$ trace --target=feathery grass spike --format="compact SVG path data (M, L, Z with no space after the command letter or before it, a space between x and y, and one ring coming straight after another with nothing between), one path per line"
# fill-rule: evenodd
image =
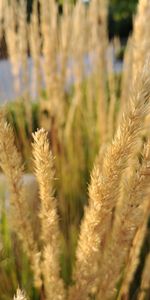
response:
M137 231L142 225L145 219L147 221L147 213L149 204L149 200L146 194L149 190L150 178L150 141L145 146L143 154L143 160L141 164L136 171L129 180L126 192L119 211L116 210L116 216L113 227L112 236L108 243L100 266L99 289L99 295L98 299L109 299L113 298L116 292L115 288L120 278L121 272L124 266L133 242L135 236Z
M24 169L21 157L16 148L15 143L13 132L9 124L6 123L2 114L0 117L0 165L2 169L8 180L11 194L12 216L13 228L21 241L23 245L24 250L29 258L32 270L33 270L34 276L35 286L40 287L41 285L39 259L40 255L37 249L36 243L34 240L31 223L29 217L29 209L27 205L27 202L25 198L23 179L23 173Z
M36 132L33 136L34 140L33 147L33 154L34 158L35 172L39 185L41 204L40 214L42 230L43 252L43 262L42 269L44 280L44 284L47 297L49 300L51 299L60 300L65 299L65 291L62 279L60 277L60 268L59 264L60 252L60 233L58 221L57 209L56 204L56 200L54 196L54 189L53 185L54 179L53 158L49 148L48 133L43 129Z
M25 296L24 292L23 292L19 289L18 288L16 295L15 297L14 295L14 300L27 300L26 296Z
M89 205L86 209L84 218L82 222L76 257L77 257L74 275L75 282L75 286L70 289L70 298L78 299L80 293L80 299L87 299L87 295L96 286L96 279L98 276L98 262L103 250L108 236L112 226L113 211L115 207L120 194L120 185L121 177L129 159L135 149L139 134L142 128L142 123L144 118L150 110L150 85L149 62L148 60L136 83L132 94L129 108L123 116L121 124L112 143L108 149L104 158L102 173L97 164L92 174L89 190Z

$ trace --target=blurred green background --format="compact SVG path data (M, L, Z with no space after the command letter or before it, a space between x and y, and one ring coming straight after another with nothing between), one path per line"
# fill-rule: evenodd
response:
M110 37L117 35L121 37L122 38L127 38L132 29L132 22L133 16L136 11L138 0L109 0L109 33Z

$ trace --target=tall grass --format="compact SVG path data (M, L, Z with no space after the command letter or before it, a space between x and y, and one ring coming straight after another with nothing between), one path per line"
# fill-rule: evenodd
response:
M140 0L136 15L134 19L133 33L128 42L126 49L122 74L116 72L111 49L118 47L116 41L109 42L107 28L108 2L101 0L92 0L88 6L79 1L74 5L64 1L62 14L59 13L57 2L53 0L34 0L29 21L27 17L25 1L2 0L3 11L0 15L1 29L6 40L8 55L11 63L15 89L18 95L23 85L22 95L12 103L1 109L0 122L0 166L7 178L10 194L7 198L2 194L0 221L0 279L2 283L0 287L0 299L5 300L13 299L26 300L24 292L16 291L18 286L32 299L48 300L55 299L83 300L90 299L131 299L136 294L137 299L149 299L149 256L145 244L148 234L149 204L150 160L149 123L150 97L150 63L147 57L149 50L149 25L150 5L148 0ZM30 79L33 75L36 96L33 101L30 92ZM32 181L26 182L29 172L33 174ZM29 65L32 60L33 67L31 75ZM137 271L140 274L137 281Z

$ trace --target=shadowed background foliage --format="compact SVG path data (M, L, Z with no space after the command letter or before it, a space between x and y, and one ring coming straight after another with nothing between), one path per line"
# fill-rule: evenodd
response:
M127 37L132 29L132 22L133 14L136 12L137 0L129 0L131 1L123 0L109 0L109 33L110 37L115 36L113 35L118 35L123 38L127 38ZM28 12L30 14L32 10L32 6L33 0L27 0ZM61 10L61 5L63 4L63 0L57 0L60 4L60 12ZM77 1L73 0L68 0L68 2L76 3L75 2Z

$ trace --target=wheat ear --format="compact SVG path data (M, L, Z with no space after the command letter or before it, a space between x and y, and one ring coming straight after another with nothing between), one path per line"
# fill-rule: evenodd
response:
M97 165L94 170L89 191L89 205L86 209L84 218L82 223L76 256L76 262L74 276L76 284L70 291L70 298L78 299L80 293L80 299L87 299L87 296L90 290L94 286L98 273L97 262L102 251L105 245L105 240L111 229L111 224L113 217L113 212L120 194L120 180L127 162L136 146L136 141L137 143L139 133L142 127L142 122L149 110L150 80L147 64L141 75L140 79L137 83L130 102L130 106L128 110L124 115L120 126L112 143L108 149L104 160L102 174Z
M53 158L49 148L48 133L43 129L36 132L33 136L34 140L33 147L33 153L35 168L35 172L39 185L41 204L40 214L42 230L43 252L43 262L42 269L44 280L45 290L48 300L53 299L58 300L65 299L65 291L62 279L60 277L60 269L59 265L60 251L60 233L58 221L57 208L56 200L54 196L54 189L53 187L54 179Z
M13 227L16 232L23 245L24 250L29 258L30 262L34 275L35 286L39 288L41 285L40 273L39 260L39 255L36 244L34 240L31 223L30 224L27 202L25 198L23 179L23 170L24 170L21 157L17 150L15 145L13 132L9 124L6 123L2 116L0 116L0 165L8 180L11 194L11 202L13 211L13 215L12 219L13 223Z

